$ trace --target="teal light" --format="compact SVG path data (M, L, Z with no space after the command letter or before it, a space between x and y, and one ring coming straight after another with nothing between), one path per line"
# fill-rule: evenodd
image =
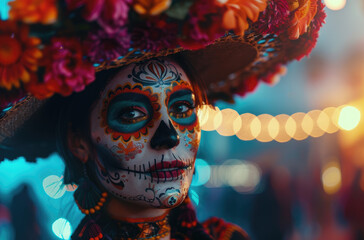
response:
M63 218L58 218L52 225L52 230L53 232L58 238L66 240L70 239L72 232L72 230L71 225L69 221Z
M211 169L209 165L205 160L197 158L196 160L195 167L195 173L193 177L191 185L194 186L199 186L203 185L209 181L211 173Z
M4 20L8 19L8 14L9 8L8 4L9 0L1 0L0 3L0 19Z
M195 204L197 207L199 203L199 196L196 191L195 191L191 189L189 191L189 195L191 199Z

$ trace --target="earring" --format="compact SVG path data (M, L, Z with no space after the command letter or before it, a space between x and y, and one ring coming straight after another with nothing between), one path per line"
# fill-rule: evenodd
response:
M108 196L108 192L101 192L101 191L89 178L86 173L86 171L84 168L85 175L80 181L79 185L74 194L74 198L77 205L81 211L83 213L87 215L92 214L96 213L95 212L100 210L104 205L106 201Z

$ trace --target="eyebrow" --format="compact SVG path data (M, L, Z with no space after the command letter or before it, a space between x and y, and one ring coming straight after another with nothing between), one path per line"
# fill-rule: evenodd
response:
M182 89L177 91L173 93L172 93L169 99L171 100L172 99L178 98L190 95L193 95L193 92L189 89Z

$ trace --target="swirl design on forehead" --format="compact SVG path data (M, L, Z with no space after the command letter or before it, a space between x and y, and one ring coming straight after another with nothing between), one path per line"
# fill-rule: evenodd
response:
M169 104L170 98L172 94L181 90L189 90L193 93L193 89L190 83L186 82L188 81L180 80L182 81L176 81L172 82L171 86L167 88L166 88L165 92L166 96L165 101L165 105L168 106ZM199 131L199 122L197 116L195 120L191 124L185 125L180 124L175 121L171 118L173 125L177 128L183 133L187 130L190 134L195 132L195 130Z
M143 84L145 86L153 86L158 87L164 85L170 85L174 81L180 81L182 74L178 72L177 68L172 64L162 60L158 59L140 63L135 65L131 74L127 76L135 82Z
M153 127L156 120L158 120L161 116L160 110L161 106L159 103L159 99L160 97L158 93L154 93L151 87L144 87L140 84L133 85L127 82L124 86L118 85L114 90L110 90L107 95L103 101L103 106L101 112L102 119L100 125L104 130L107 135L111 135L112 140L115 141L121 140L125 143L129 142L132 137L135 140L139 140L143 136L148 135L148 129ZM116 131L109 126L107 121L108 109L110 102L117 96L125 93L134 93L142 95L148 98L153 109L153 115L150 121L146 125L134 132L120 132Z

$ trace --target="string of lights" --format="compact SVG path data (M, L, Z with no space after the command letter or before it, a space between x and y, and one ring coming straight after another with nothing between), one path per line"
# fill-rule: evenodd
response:
M275 141L283 143L293 139L299 141L304 140L309 137L319 137L327 133L334 133L340 130L344 130L348 131L352 130L359 124L361 117L361 113L356 107L348 105L344 105L337 107L329 107L322 110L313 110L307 113L299 112L292 115L281 114L276 116L265 114L257 116L250 113L245 113L240 115L234 109L225 109L221 110L217 107L204 106L199 112L200 125L202 130L207 131L215 131L223 136L232 136L236 135L239 139L246 141L255 140L262 142L268 142Z

